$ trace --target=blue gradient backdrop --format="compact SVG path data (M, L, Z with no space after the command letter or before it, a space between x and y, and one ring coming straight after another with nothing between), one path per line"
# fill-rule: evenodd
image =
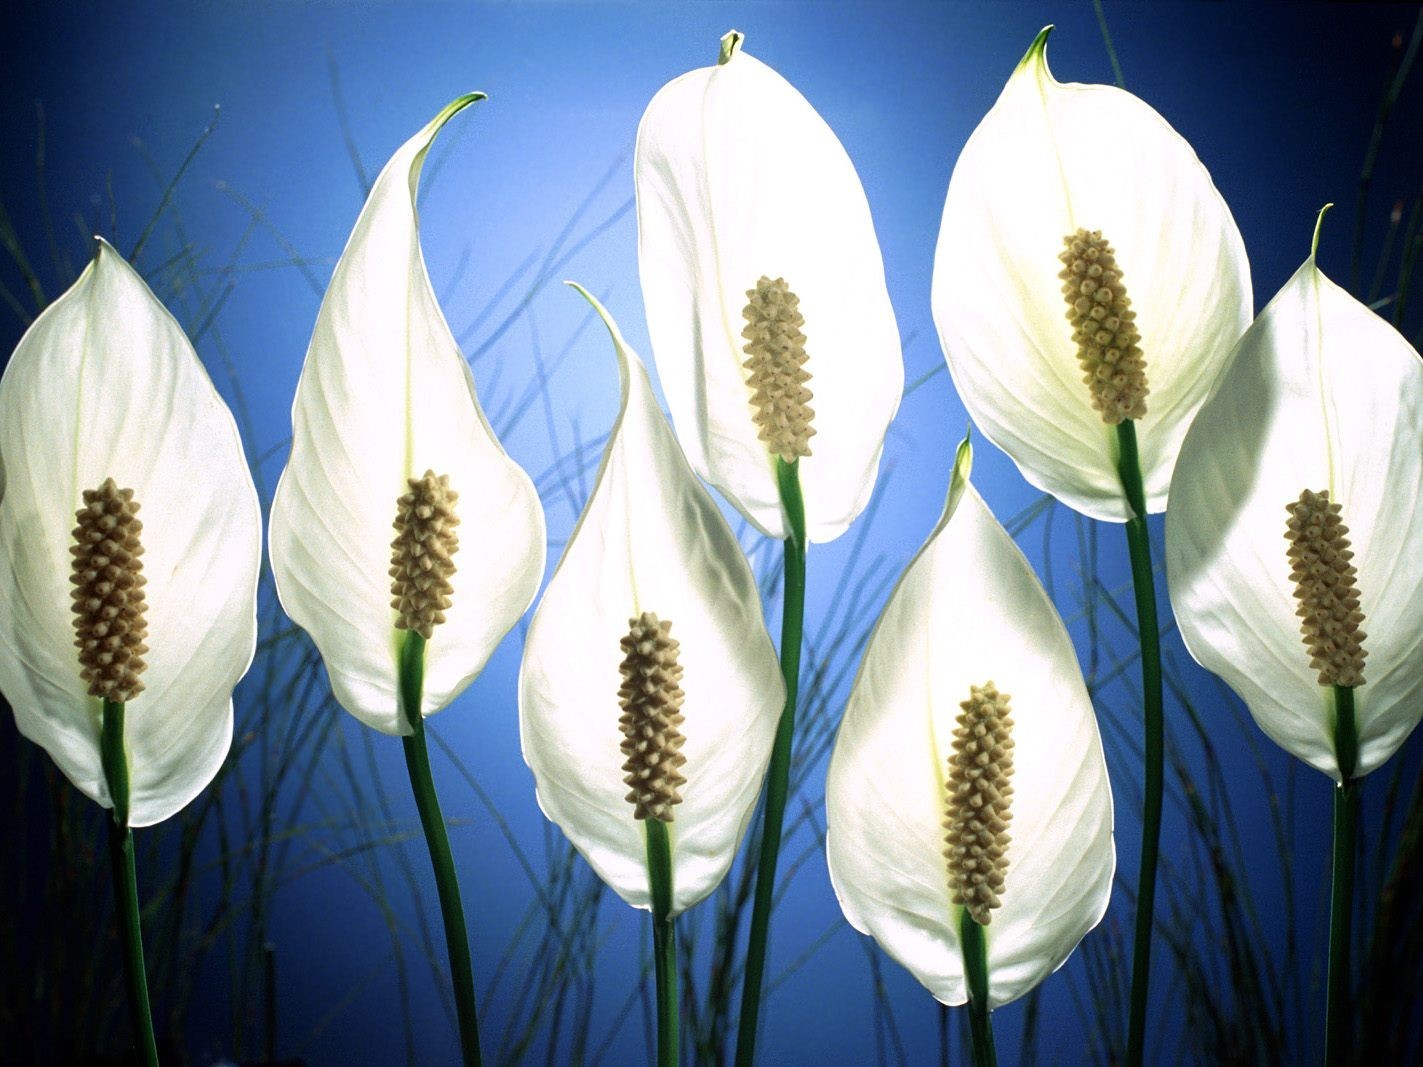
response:
M58 286L35 180L39 103L44 114L44 176L58 260L82 264L87 233L100 232L129 251L203 127L222 112L139 261L160 289L174 251L191 242L219 310L205 319L190 300L176 305L226 397L240 381L265 494L284 463L290 401L322 290L362 202L362 181L452 96L477 88L491 97L450 125L428 166L421 230L430 271L454 331L471 357L486 411L503 427L541 358L549 369L548 398L525 407L504 444L532 474L607 431L617 403L616 369L606 340L559 278L577 279L603 298L633 345L650 358L637 281L630 153L641 109L666 80L715 60L718 36L733 25L747 34L747 48L795 84L838 134L860 172L876 221L912 384L886 446L879 507L861 557L897 574L936 518L965 413L944 370L928 307L932 254L951 164L1038 28L1056 22L1049 57L1060 80L1111 82L1114 76L1091 5L729 3L420 5L264 2L243 4L9 5L0 17L0 195L52 290ZM1410 33L1418 9L1399 5L1105 4L1126 83L1194 145L1235 214L1249 251L1259 308L1305 257L1316 210L1327 200L1342 205L1325 227L1320 259L1326 272L1347 281L1354 200L1395 32ZM401 1062L405 1044L387 920L360 887L356 861L318 868L280 890L272 933L279 971L280 1050L322 1064ZM770 976L815 950L770 996L761 1043L766 1064L873 1062L879 1048L917 1064L938 1056L938 1014L930 997L893 963L881 961L898 1037L876 1032L868 942L842 924L821 857L803 828L786 855L801 860L777 916ZM538 866L549 835L519 751L514 701L520 630L516 630L472 689L433 723L470 768ZM438 752L435 760L465 892L482 988L534 892L488 812ZM608 1040L604 1063L636 1062L646 1054L643 1006L616 1018L637 975L642 919L609 894L600 905L591 1046ZM1319 961L1330 792L1322 776L1300 774L1291 820L1307 968ZM1419 192L1423 93L1408 85L1380 151L1365 236L1371 271L1393 201ZM1040 1027L1049 1059L1072 1063L1084 1047L1086 987L1074 964L1048 984ZM456 1046L436 985L412 934L407 957L418 1063L447 1063ZM1273 849L1254 757L1233 726L1221 743L1247 851ZM1060 513L1049 550L1038 526L1025 547L1066 614L1081 619L1075 526ZM227 972L216 965L203 975L188 1038L200 1059L229 1049ZM1130 731L1106 730L1118 792L1120 869L1134 881L1137 838ZM974 477L997 514L1006 517L1036 499L1005 456L981 441ZM821 617L857 540L854 534L811 552L811 620ZM376 765L402 829L416 827L398 744L378 736ZM588 485L542 483L555 561ZM574 251L525 307L500 287L528 258ZM1206 715L1228 720L1224 696L1171 635L1168 650ZM496 1047L529 960L518 958L485 1009L486 1044ZM1105 585L1119 594L1127 580L1119 530L1100 530ZM1167 1032L1184 1024L1179 985L1158 980L1153 1014ZM1004 1061L1015 1061L1022 1008L997 1013ZM336 785L313 782L309 856L320 857L323 791ZM1165 829L1167 858L1184 848L1182 814L1171 801ZM407 846L430 910L436 900L419 840ZM0 307L0 354L13 348L23 322ZM1267 904L1281 893L1278 871L1260 869L1256 889ZM391 873L397 920L407 930L418 920ZM1290 762L1256 734L1268 765L1283 781ZM1131 724L1129 689L1115 692L1116 722ZM824 768L813 768L804 797L818 806ZM1106 922L1130 929L1121 893ZM343 716L342 742L356 751L358 724ZM342 137L338 91L359 167ZM0 280L19 293L20 279L7 261ZM1279 909L1267 906L1264 921L1284 929ZM570 238L555 244L580 207Z

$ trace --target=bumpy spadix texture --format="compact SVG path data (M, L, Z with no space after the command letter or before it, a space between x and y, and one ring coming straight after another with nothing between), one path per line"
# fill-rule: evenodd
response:
M968 482L969 448L962 445L943 516L898 583L871 637L839 729L826 781L827 856L832 883L846 917L947 1005L968 1000L959 927L965 904L981 923L991 917L986 936L990 1008L1024 995L1062 963L1107 909L1113 875L1112 800L1093 709L1067 631L1024 557ZM984 684L988 678L1012 682L1012 834L1005 837L1004 779L1009 755L1001 732L1008 699ZM958 782L966 782L960 826L944 826L951 789L959 800ZM970 893L951 884L945 845L960 862ZM968 757L966 766L954 766L960 751ZM959 716L966 695L973 710Z
M1251 320L1253 300L1244 245L1229 211L1191 147L1145 102L1113 86L1059 83L1048 68L1044 30L1007 81L1001 95L958 154L946 196L935 259L931 302L938 334L956 389L977 426L1010 456L1028 481L1086 515L1114 522L1130 518L1120 477L1114 420L1136 418L1147 511L1163 511L1180 442L1228 363L1229 352ZM1087 339L1064 315L1064 239L1081 233L1104 236L1125 277L1135 319L1114 312L1113 343L1096 341L1102 322ZM1134 346L1145 351L1151 393L1148 407L1133 355L1121 382L1109 371L1106 390L1083 388L1085 369L1096 379L1113 347L1129 354ZM1141 343L1116 335L1127 326ZM1078 362L1085 348L1092 367Z
M1334 642L1367 621L1367 673L1354 695L1359 747L1355 776L1370 773L1395 752L1423 716L1423 360L1391 326L1324 276L1310 257L1272 301L1242 340L1226 376L1185 440L1166 520L1166 559L1171 601L1187 646L1196 659L1237 690L1261 728L1290 753L1338 780L1331 672L1346 686L1364 664L1348 640L1335 651L1302 643L1298 569L1286 555L1292 544L1310 572L1307 615L1318 613L1320 637ZM1338 543L1346 519L1348 547ZM1304 515L1295 519L1305 488ZM1286 535L1286 521L1302 526Z
M1066 247L1059 258L1065 266L1059 274L1079 363L1092 398L1092 405L1108 424L1115 425L1127 419L1141 419L1146 413L1147 384L1144 359L1129 297L1113 251L1100 232L1079 229L1065 239Z
M293 405L293 446L273 503L270 535L272 564L282 608L311 635L325 663L336 698L357 718L388 735L410 733L396 690L403 625L432 638L426 649L421 714L430 715L448 705L476 678L499 643L532 601L542 576L546 540L542 508L530 479L504 451L479 406L471 371L438 305L423 259L415 200L423 162L435 137L448 120L481 97L475 93L455 100L395 152L374 183L322 301ZM393 558L390 531L396 502L425 471L441 472L438 489L423 490L417 509L432 508L442 532L421 543L432 553L415 562ZM464 514L458 575L448 573L451 517L436 498L443 496Z
M629 620L629 632L620 643L625 654L620 667L623 679L618 695L623 714L619 720L624 737L620 750L628 758L623 765L625 783L632 788L625 798L634 805L634 818L673 822L673 806L682 803L678 789L687 782L680 770L687 758L680 752L685 739L678 728L685 719L680 711L684 694L678 683L683 672L678 660L679 642L670 635L671 623L648 611Z
M991 910L1000 907L1007 869L1013 770L1010 699L990 681L983 686L972 686L969 700L963 701L953 737L953 752L948 761L946 836L945 854L953 903L963 905L975 921L986 926L991 920Z
M101 762L101 696L90 687L113 682L110 699L125 699L139 693L136 657L144 661L140 693L129 708L123 740L130 770L130 824L140 828L169 818L192 800L216 774L229 750L233 720L231 694L256 649L256 591L260 564L261 514L236 425L180 326L115 249L98 240L95 257L72 287L40 314L17 347L0 381L0 687L13 709L20 732L47 751L74 787L103 806L112 806ZM123 556L136 557L133 505L142 503L142 579L144 634L135 627L138 583ZM78 576L87 600L100 600L96 617L71 611ZM76 513L86 543L75 543ZM76 652L76 618L84 647Z
M77 511L73 539L72 607L81 674L91 696L114 702L128 702L144 688L140 677L147 665L142 656L148 651L142 567L141 521L137 517L139 506L132 489L122 489L109 477L97 489L83 491L84 506Z
M681 800L668 827L676 914L710 894L728 871L759 796L785 692L752 572L718 506L688 465L654 397L646 371L603 308L585 292L612 336L621 377L621 408L608 439L594 488L529 627L520 672L520 730L523 755L533 772L539 804L608 885L635 907L650 907L645 823L636 812L645 779L630 791L625 776L648 765L618 728L618 680L623 670L623 699L651 697L659 714L676 710L675 728L686 715L685 739L672 757L659 755L657 768L672 772L642 799L652 815L672 814L667 789L675 781ZM675 669L668 620L675 621Z
M869 206L852 162L828 125L790 83L740 47L723 64L696 69L664 85L649 104L639 126L634 170L639 231L639 269L649 332L674 426L693 469L721 492L757 529L774 538L788 536L776 479L776 456L799 459L808 540L823 543L841 535L871 499L886 431L900 401L904 376L899 338ZM808 428L786 408L764 421L756 383L748 387L744 331L748 292L760 278L785 279L808 338L802 370L811 376L814 392L814 449L804 453ZM707 41L706 57L716 56L715 42ZM784 381L804 385L793 372Z
M1357 574L1339 503L1331 503L1328 490L1318 493L1303 489L1298 500L1287 505L1288 518L1285 535L1289 544L1288 553L1302 634L1320 685L1354 687L1364 684L1363 668L1367 653L1364 647L1363 614L1359 609Z
M459 542L454 528L460 523L454 508L459 496L450 488L449 475L436 476L430 469L421 478L408 479L409 491L397 499L396 536L391 546L392 606L397 613L395 628L416 631L428 641L433 635L435 625L445 622L444 611L450 608L453 589L450 579L456 569L453 557Z
M748 302L742 313L747 323L742 331L747 358L743 365L749 373L748 384L753 391L751 404L761 440L787 464L810 454L809 439L816 432L811 424L815 413L809 405L813 393L805 384L811 376L804 366L807 360L804 333L800 330L805 321L798 309L799 299L783 279L761 276L755 289L747 291Z

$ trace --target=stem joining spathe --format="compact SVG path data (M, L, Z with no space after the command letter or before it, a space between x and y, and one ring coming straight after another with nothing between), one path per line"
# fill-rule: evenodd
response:
M1353 687L1332 686L1336 722L1334 733L1341 780L1334 789L1333 808L1333 844L1330 931L1326 1017L1326 1067L1340 1067L1348 1061L1351 1035L1349 1026L1352 922L1359 796L1359 784L1353 778L1357 765L1358 742Z
M668 823L657 819L648 819L644 822L647 838L647 856L652 912L657 1009L657 1067L677 1067L679 1060L679 1027L675 932L674 919L671 913L673 898L673 875Z
M1117 437L1120 451L1119 470L1130 511L1126 526L1138 622L1142 675L1144 723L1144 799L1130 1000L1127 1062L1130 1067L1140 1067L1144 1054L1154 907L1163 795L1164 727L1160 642L1145 498L1134 421L1129 419L1117 424Z
M101 740L101 760L113 805L108 835L120 946L123 958L126 985L135 1044L142 1061L148 1067L157 1067L159 1063L147 984L141 927L132 831L128 826L130 790L129 770L123 741L125 706L122 702L104 701Z
M785 540L784 595L780 658L787 699L779 721L767 776L760 850L738 1030L736 1060L737 1067L750 1067L755 1061L755 1043L783 819L788 796L790 767L797 700L805 598L805 513L798 473L798 461L789 464L779 457L775 460L779 493L790 534Z
M974 1063L976 1067L997 1067L996 1050L988 1001L988 974L985 929L964 908L960 924L961 942L964 956Z
M402 738L408 771L432 863L443 919L460 1031L463 1062L468 1067L480 1067L481 1058L468 932L450 844L432 777L422 711L425 639L416 629L405 631L399 654L399 689L403 715L412 732Z

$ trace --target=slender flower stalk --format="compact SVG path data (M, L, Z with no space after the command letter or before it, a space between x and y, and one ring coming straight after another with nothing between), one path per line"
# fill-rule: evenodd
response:
M5 474L0 519L0 681L22 734L44 747L76 789L110 810L108 834L118 932L133 1037L140 1063L156 1067L158 1057L147 983L132 829L160 822L181 810L215 776L231 744L233 687L251 662L256 640L256 592L260 553L260 511L235 424L180 327L113 247L98 239L94 258L73 286L44 312L24 335L0 381L0 470Z
M827 860L836 895L849 922L902 964L944 1005L968 1005L976 1065L988 1067L996 1062L990 1012L1028 992L1064 962L1080 940L1103 916L1110 896L1114 866L1111 793L1094 714L1068 633L1030 566L969 483L972 451L967 441L960 446L943 515L901 577L871 635L835 744L826 784Z
M1154 573L1134 421L1126 419L1117 424L1122 484L1133 515L1125 523L1138 626L1143 702L1143 784L1142 835L1138 873L1130 994L1127 1063L1140 1064L1144 1058L1156 882L1164 790L1164 714L1160 640Z
M460 1029L461 1051L466 1064L480 1064L481 1056L469 939L453 856L431 771L422 715L417 711L421 706L424 673L425 639L417 629L407 631L402 641L398 678L402 707L411 730L402 740L407 768L433 867L444 926Z
M767 778L763 820L738 1029L736 1063L748 1067L753 1064L779 852L789 789L789 778L798 697L806 583L806 554L804 509L796 464L777 456L777 475L789 532L784 544L782 625L780 661L786 697L778 725Z
M986 955L986 930L973 917L968 909L963 909L960 921L960 936L963 949L973 1054L975 1067L997 1067L996 1047L988 1002L988 969Z
M1116 87L1057 83L1046 62L1047 27L1039 34L956 162L947 194L935 265L932 306L948 366L967 409L987 436L1007 452L1028 481L1092 518L1126 523L1140 637L1144 732L1144 794L1127 1059L1135 1067L1144 1055L1164 760L1163 708L1159 637L1146 515L1163 510L1181 440L1226 367L1231 348L1250 319L1250 283L1243 243L1226 206L1190 146L1147 104Z
M533 772L539 803L603 880L630 905L652 911L657 999L658 1063L671 1067L678 1062L675 917L710 894L725 876L756 807L785 694L753 574L725 518L692 471L656 402L646 371L602 306L580 289L603 320L618 356L622 399L592 493L530 625L520 672L520 730L524 756ZM615 703L610 683L621 675Z
M1351 923L1361 780L1395 753L1423 717L1423 360L1391 326L1328 279L1316 266L1318 223L1310 256L1241 339L1229 371L1185 438L1167 516L1167 567L1171 597L1184 640L1195 658L1236 690L1261 728L1283 748L1333 779L1333 877L1325 1020L1326 1064L1348 1063L1351 1049Z
M141 1061L148 1067L157 1067L159 1063L148 990L141 925L132 829L128 826L128 800L127 763L123 748L125 704L121 702L105 700L103 704L102 747L107 784L115 803L108 827L108 841L121 949L132 1030Z
M1352 929L1359 797L1362 784L1353 780L1357 748L1353 687L1333 686L1336 719L1335 740L1343 780L1335 784L1333 798L1333 842L1329 957L1327 978L1325 1045L1327 1067L1341 1067L1349 1061L1351 1004L1350 990Z
M647 823L647 857L651 898L657 1007L658 1067L676 1067L679 1063L679 1023L675 928L672 910L673 887L670 844L666 825L657 819Z
M456 1002L463 1063L479 1064L480 1050L469 936L449 838L435 790L423 719L449 705L471 682L536 594L544 563L544 523L538 497L527 475L506 455L481 412L471 372L438 306L421 253L415 197L424 161L435 137L449 119L484 96L475 92L454 100L394 154L375 182L324 297L293 405L293 449L273 502L270 539L273 569L283 609L310 634L325 663L335 696L348 711L377 730L400 737L436 881ZM464 516L463 540L455 533Z

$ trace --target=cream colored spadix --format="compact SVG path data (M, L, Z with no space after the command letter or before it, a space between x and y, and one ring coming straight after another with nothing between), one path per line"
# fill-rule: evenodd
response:
M1119 410L1136 419L1147 509L1163 510L1181 439L1222 372L1231 348L1250 322L1251 290L1245 248L1228 209L1191 147L1147 103L1115 87L1056 82L1047 65L1044 29L1008 81L998 100L963 147L950 180L935 259L932 296L934 318L953 381L971 416L989 439L1008 453L1028 481L1091 517L1120 522L1128 517L1117 461L1116 433L1097 406L1102 394L1083 380L1085 372L1104 370L1095 357L1084 358L1077 337L1081 317L1064 300L1064 244L1082 231L1109 246L1126 304L1119 304L1107 326L1095 322L1088 341L1127 342L1122 358L1131 378L1139 372L1130 341L1139 346L1145 381L1132 381ZM1136 391L1149 388L1141 415Z
M798 461L810 542L830 541L844 531L871 499L885 433L904 388L900 342L867 199L851 161L828 125L792 85L740 47L740 34L727 35L724 63L691 71L664 86L650 103L639 125L635 164L641 285L657 366L677 433L693 469L721 491L754 526L774 538L788 535L776 483L775 452L761 436L762 409L747 366L746 311L762 281L778 283L797 298L813 414L808 453Z
M621 411L611 431L595 486L529 627L520 674L520 727L524 757L534 774L539 804L614 891L637 908L650 906L644 823L635 812L662 812L659 796L630 803L626 752L619 690L631 667L620 668L642 629L677 646L657 687L681 687L665 724L680 732L680 750L668 746L663 758L685 757L659 795L679 794L666 825L671 843L675 915L707 896L726 874L758 799L785 693L753 575L724 517L685 459L654 397L646 371L602 306L580 289L601 316L613 339L621 377ZM671 624L666 635L655 627L659 621Z
M942 1003L956 1005L968 999L959 921L964 907L953 903L958 872L946 857L947 786L961 704L991 700L999 706L994 726L1011 752L1011 794L991 821L995 851L981 857L1004 881L979 900L998 899L998 906L985 906L989 1008L1019 998L1063 963L1107 908L1115 862L1111 793L1094 714L1067 631L1027 561L969 483L970 445L961 444L943 516L901 578L873 632L837 737L826 784L827 854L832 884L848 920L904 966ZM1007 694L1011 695L1011 735L1006 731ZM1002 798L1005 768L992 795ZM963 835L951 825L949 847Z
M234 421L177 322L114 248L99 239L95 256L77 281L34 322L16 349L0 383L0 462L8 477L0 508L0 683L23 735L45 748L74 786L103 806L112 807L99 750L103 706L80 673L99 666L93 655L82 665L72 610L76 514L109 479L140 505L142 565L142 670L113 691L128 698L124 738L130 776L130 826L149 826L178 812L209 783L229 751L233 722L231 692L254 656L261 527L259 505ZM90 552L84 559L93 597L111 604L109 558L99 567ZM80 619L82 637L100 641L117 636L112 627L96 633L97 615Z
M1289 752L1339 781L1332 690L1320 680L1364 681L1353 690L1359 746L1356 777L1370 773L1397 751L1423 715L1423 360L1393 328L1321 273L1311 254L1243 337L1227 374L1185 438L1167 513L1166 552L1170 597L1186 643L1195 658L1237 690L1263 731ZM1326 646L1305 639L1287 528L1303 492L1326 494L1346 529L1352 559L1332 563L1351 565L1361 621L1343 603L1336 612L1345 630L1365 629L1361 650L1339 645L1339 671L1328 671Z
M530 479L505 453L480 409L471 372L436 302L421 252L415 201L421 168L433 139L451 117L483 96L472 93L453 102L394 154L373 185L323 300L293 405L293 450L276 492L271 521L271 558L283 609L310 634L325 661L334 693L346 710L388 735L410 733L397 700L398 611L392 606L392 537L399 501L428 470L456 496L460 546L449 581L449 605L425 648L422 714L428 715L447 705L474 680L501 639L533 600L543 570L545 534L542 509Z

